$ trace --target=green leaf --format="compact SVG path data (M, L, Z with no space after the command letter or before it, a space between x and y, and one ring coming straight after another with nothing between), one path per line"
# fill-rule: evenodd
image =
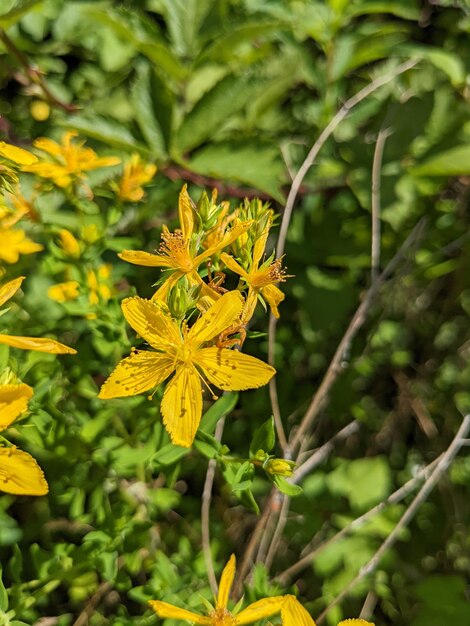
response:
M2 576L2 569L0 565L0 611L5 613L8 609L8 604L9 604L7 591L3 583Z
M208 409L202 418L200 426L200 430L210 434L214 431L217 423L222 417L228 415L235 407L237 403L239 395L238 392L232 392L224 392L220 398Z
M158 450L152 458L153 464L157 466L162 466L171 465L175 463L185 456L189 453L189 449L184 447L178 446L171 443L168 443Z
M436 48L425 46L410 44L401 46L402 53L410 55L420 56L426 59L436 67L447 75L452 85L456 87L462 86L465 82L466 78L466 69L461 57L455 53L449 52L441 48Z
M333 494L347 497L351 505L355 510L364 511L381 501L388 495L391 481L390 469L386 459L378 456L373 458L367 458L348 461L342 460L339 466L326 477L327 486Z
M43 2L43 0L2 0L2 4L0 7L0 26L4 29L9 28L15 24L25 15L37 5Z
M255 431L250 447L250 455L254 456L259 449L269 453L274 447L276 441L274 423L274 419L272 416Z
M187 152L203 143L214 135L232 117L246 106L257 92L262 89L262 82L251 77L229 75L220 81L198 101L194 107L186 116L177 132L175 143L176 148L182 153Z
M136 150L145 154L149 154L149 150L137 141L127 127L116 122L99 116L74 115L66 118L61 124L67 128L74 129L85 135L114 147L129 151Z
M294 497L300 495L303 491L301 487L297 485L291 483L283 477L278 475L273 476L273 481L281 492L290 497Z
M425 161L421 164L411 169L412 174L420 176L451 176L466 175L470 174L470 144L455 147L437 154Z
M247 144L222 143L210 145L198 151L191 159L187 165L189 169L198 173L228 181L236 181L250 185L283 203L284 198L279 189L284 171L284 166L279 156L279 152L276 148L261 145Z
M350 19L363 15L368 15L382 13L394 15L401 18L411 20L418 20L420 16L421 8L416 0L363 0L357 3L350 3L345 15Z
M179 56L188 57L194 57L198 53L199 47L199 41L198 32L204 19L214 3L214 0L161 0L169 32L172 42L172 46Z
M172 96L164 83L151 68L148 63L140 63L137 67L137 76L131 91L131 98L136 120L141 132L147 143L151 153L161 158L167 156L172 127L172 113L173 101Z

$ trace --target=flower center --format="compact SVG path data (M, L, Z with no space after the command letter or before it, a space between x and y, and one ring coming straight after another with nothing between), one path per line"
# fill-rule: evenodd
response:
M212 626L235 626L236 624L235 618L233 616L227 609L223 608L217 608L208 615L212 621Z
M250 284L255 288L261 288L271 284L275 284L286 280L286 271L282 267L282 259L277 259L270 265L264 269L258 270L251 275L249 279Z
M189 272L193 270L193 263L188 251L187 241L185 240L181 231L177 231L172 233L164 230L161 235L162 241L159 248L159 253L169 257L174 261L175 267L185 273Z

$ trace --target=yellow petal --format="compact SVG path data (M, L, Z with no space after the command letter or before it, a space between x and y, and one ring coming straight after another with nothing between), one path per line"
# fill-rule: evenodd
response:
M10 448L0 448L0 491L16 495L45 495L48 491L48 486L44 476L43 472L34 458L27 453L20 450L14 446Z
M0 334L0 344L7 345L21 349L39 351L54 354L76 354L76 350L50 338L41 338L14 336Z
M119 258L130 263L141 266L154 267L166 267L170 268L174 267L174 264L170 258L165 256L150 253L143 251L124 250L118 254Z
M202 390L199 376L195 368L190 365L180 367L168 385L163 396L161 407L163 422L174 444L186 447L191 447L200 422L202 413Z
M174 369L173 361L160 353L141 351L135 351L128 357L120 361L114 370L102 386L98 396L99 398L104 399L133 396L157 387L162 382L169 376Z
M211 347L199 349L194 358L194 363L200 366L211 383L224 390L245 390L265 386L277 371L273 367L252 356L224 348Z
M232 291L225 294L221 297L201 316L190 330L188 338L197 345L201 345L217 336L232 325L239 319L243 306L243 299L239 291Z
M20 287L25 277L21 276L6 283L0 287L0 307L11 298L16 292Z
M284 603L284 596L279 596L277 597L265 598L250 605L235 617L237 626L246 624L250 624L259 620L265 619L279 613ZM294 626L301 626L298 624Z
M245 278L249 275L238 262L231 256L226 253L221 253L221 257L220 257L222 261L230 270L244 278Z
M172 347L176 348L182 344L182 338L176 323L172 320L170 316L163 313L160 307L154 302L138 297L132 297L124 300L121 305L124 316L131 327L144 339L152 346L158 350L167 350Z
M314 621L310 615L306 610L294 596L286 596L281 612L282 624L284 626L316 626Z
M29 400L33 394L33 389L26 384L22 383L20 384L12 384L0 385L0 431L6 428L12 423L26 410Z
M256 241L253 247L253 268L257 268L264 253L270 229L272 225L273 217L273 212L271 209L270 215L265 228L260 236Z
M278 306L285 298L285 294L275 285L267 285L261 289L261 293L263 297L269 305L273 314L277 318L279 318Z
M226 608L228 603L229 596L235 575L236 561L235 555L232 554L229 560L222 573L220 581L217 602L217 608Z
M248 230L254 222L251 220L249 221L243 222L235 226L227 233L214 245L209 247L194 259L194 266L196 267L205 259L219 252L223 249L227 247Z
M374 624L370 622L360 619L347 619L342 621L337 625L340 626L374 626Z
M184 620L200 625L207 626L211 626L212 620L208 617L201 616L181 608L175 606L165 602L157 601L149 601L149 604L153 610L157 613L157 615L163 619L168 618Z
M185 183L179 195L178 211L179 215L179 221L184 240L189 240L193 232L194 226L194 220L192 202L187 190L187 186Z
M44 137L39 137L34 142L34 146L38 149L47 153L54 156L59 156L62 151L61 147L58 143L51 139Z
M21 165L29 165L36 162L38 160L36 156L29 152L23 149L16 146L11 145L3 141L0 141L0 156L3 156Z

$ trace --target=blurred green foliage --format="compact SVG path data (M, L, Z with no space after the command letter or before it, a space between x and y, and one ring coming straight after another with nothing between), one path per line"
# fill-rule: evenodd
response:
M312 449L321 445L354 418L361 430L336 447L335 454L302 482L303 493L293 500L283 539L269 572L259 563L246 596L250 600L284 591L270 580L297 560L307 545L329 536L391 493L446 448L470 404L469 379L470 247L468 206L470 194L470 7L466 1L370 0L142 0L85 2L77 0L7 0L1 4L0 23L19 54L3 48L0 66L0 128L6 140L28 143L40 135L59 137L65 129L76 129L101 153L125 156L136 151L160 168L142 203L115 207L105 186L116 170L92 172L89 186L103 189L92 201L82 196L79 211L53 188L36 199L41 221L29 230L47 251L21 260L9 273L28 276L19 311L4 318L9 333L34 335L52 332L79 351L78 358L29 353L21 359L1 346L0 363L9 363L35 390L28 420L14 428L14 437L39 460L50 482L50 496L34 500L3 495L0 499L0 555L5 589L0 586L0 624L74 625L82 610L91 610L88 624L124 626L158 623L144 605L152 597L196 609L210 594L200 543L200 499L216 420L228 412L223 444L245 459L271 412L266 389L225 398L205 415L206 425L192 452L171 445L152 404L144 396L104 403L96 398L98 387L130 345L118 300L132 293L150 297L157 272L124 264L114 254L124 248L156 249L161 225L175 219L177 193L186 179L193 195L217 185L234 206L245 195L266 197L281 211L291 180L312 144L344 101L375 77L383 75L408 58L420 59L418 65L366 99L341 123L304 180L287 239L286 260L291 278L285 285L276 350L280 407L288 431L299 421L365 289L370 285L371 175L377 134L388 128L381 171L381 263L384 268L418 223L422 225L369 313L369 318L346 356L328 403L314 425ZM332 625L343 615L357 615L369 590L376 595L375 624L437 626L468 621L470 472L465 450L371 579L363 581L330 617ZM392 529L407 503L387 509L353 534L330 545L294 582L297 590L314 617L351 580ZM271 485L248 462L216 474L211 531L214 554L219 570L232 550L241 553L256 520L251 507L265 498ZM60 304L44 297L47 288L60 279L64 261L57 243L58 228L78 229L95 224L100 236L76 263L80 272L111 263L115 296L98 305L95 319L87 319L88 302ZM36 102L49 100L51 111L46 120L33 117ZM263 335L248 348L266 359L267 341ZM22 59L38 72L40 82L28 79ZM253 330L266 331L265 318ZM53 97L46 98L41 81Z

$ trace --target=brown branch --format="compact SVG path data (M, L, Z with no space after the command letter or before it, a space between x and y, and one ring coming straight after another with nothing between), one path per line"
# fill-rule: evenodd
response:
M97 608L101 601L112 588L111 583L106 581L101 583L95 593L93 594L76 620L74 621L73 626L87 626L89 619Z
M68 103L64 102L55 96L44 81L41 71L31 65L27 56L17 47L4 30L0 28L0 39L3 43L6 49L18 62L22 67L29 82L40 88L48 103L61 109L69 113L76 112L81 107Z
M457 433L446 451L442 456L434 469L423 485L390 534L381 545L370 560L362 567L354 578L326 608L318 618L318 623L322 622L329 611L335 606L361 581L376 570L380 563L383 556L395 543L398 539L402 531L413 519L419 508L428 497L442 476L447 470L461 447L461 442L467 435L470 430L470 413L464 417L461 425Z

